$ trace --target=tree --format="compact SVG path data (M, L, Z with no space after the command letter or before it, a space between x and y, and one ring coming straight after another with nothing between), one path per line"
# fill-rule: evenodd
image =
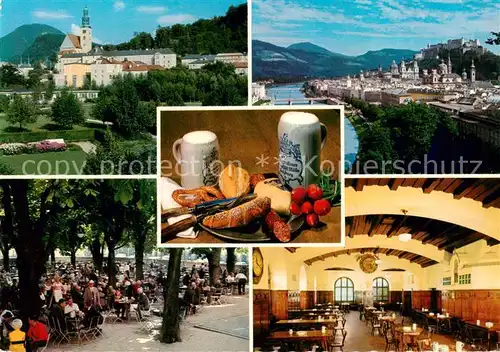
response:
M20 299L23 303L20 307L21 317L26 318L39 313L39 289L40 279L45 270L45 265L48 255L45 233L46 227L51 218L57 215L62 203L67 201L67 180L0 180L0 186L3 192L2 204L5 215L4 220L11 219L9 234L11 243L17 254L17 267L19 275L19 289Z
M0 87L5 88L9 88L20 87L25 85L25 80L16 67L12 65L8 64L9 65L3 65L0 69Z
M193 248L190 252L199 256L207 258L210 280L210 284L213 285L220 279L221 271L220 263L221 257L221 248Z
M182 252L183 250L179 248L173 248L169 250L169 256L167 277L164 283L164 304L162 326L160 332L160 342L167 343L181 342L180 331L179 296L179 286L181 267Z
M14 95L12 100L9 105L7 112L7 121L11 124L18 124L22 131L23 125L34 123L37 121L37 112L35 107L33 103L29 97L24 98L18 95Z
M52 100L55 88L55 83L53 79L53 76L51 76L48 81L46 87L44 95L44 98L46 102L50 102Z
M58 97L57 97L52 105L52 118L54 122L67 129L71 129L75 125L83 124L85 120L84 110L82 105L79 101L74 94L67 89L63 89Z
M500 45L500 32L491 32L492 36L492 37L487 39L485 42L486 44L493 45Z
M236 248L226 248L227 255L226 264L227 269L228 273L234 272L235 267L235 263L236 259L235 252Z
M131 233L132 240L135 248L136 272L136 279L143 279L144 254L153 248L146 248L147 243L156 243L156 186L155 182L148 180L142 182L134 184L133 195L133 199L128 207L127 224ZM151 241L147 241L149 236Z
M8 97L4 95L0 95L0 113L8 112L7 111L9 106L10 101L9 97Z

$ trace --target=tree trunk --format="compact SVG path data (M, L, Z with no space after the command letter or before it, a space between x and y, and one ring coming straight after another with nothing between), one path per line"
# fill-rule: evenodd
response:
M235 258L236 260L235 253L235 248L226 248L227 254L227 261L226 259L227 269L228 273L234 272L235 268Z
M53 247L50 251L51 265L54 266L56 262L55 257L55 250Z
M46 254L43 239L44 222L41 218L35 227L30 217L28 195L28 180L10 180L12 192L17 226L18 239L13 244L17 253L17 266L19 274L19 294L20 302L24 302L20 305L20 316L25 319L33 315L40 314L39 297L40 290L39 286L41 277L45 270ZM40 218L47 212L43 203L40 212Z
M181 267L182 249L178 248L169 250L169 255L168 270L166 282L164 289L164 308L162 326L160 332L160 342L167 343L181 342L180 333L179 301L178 292L179 294L179 286Z
M109 284L113 286L114 288L116 285L116 264L115 249L116 245L114 241L110 240L111 241L107 241L108 253L107 261L108 271Z
M76 268L76 250L72 250L71 253L71 265L74 267L72 268Z
M100 272L102 272L103 262L103 257L101 249L101 244L98 238L94 238L91 245L89 247L93 259L93 263L96 269Z
M143 271L144 262L145 240L145 235L141 234L137 236L136 237L135 249L136 271L136 280L143 280L144 276Z
M2 248L3 263L3 267L6 272L9 272L10 270L10 264L9 249L5 250L5 248Z
M211 254L207 256L208 264L209 267L210 283L213 286L220 279L221 269L220 271L220 266L221 248L214 248Z

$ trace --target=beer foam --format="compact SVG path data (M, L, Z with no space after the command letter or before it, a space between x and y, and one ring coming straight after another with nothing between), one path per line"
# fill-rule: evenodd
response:
M283 114L280 121L292 124L296 124L307 125L317 123L319 120L317 116L311 113L295 111L291 111Z
M193 131L183 136L183 140L188 143L191 144L207 144L211 143L215 141L217 137L216 136L213 132L209 131Z

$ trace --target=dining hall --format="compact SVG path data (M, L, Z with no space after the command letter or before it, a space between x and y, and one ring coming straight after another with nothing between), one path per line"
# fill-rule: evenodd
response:
M253 298L254 349L262 351L459 351L484 351L499 350L500 320L500 179L452 178L360 178L345 180L345 246L337 247L255 248L253 255L254 284Z

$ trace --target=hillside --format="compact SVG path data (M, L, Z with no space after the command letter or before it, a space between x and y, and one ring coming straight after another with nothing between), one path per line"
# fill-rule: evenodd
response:
M116 45L105 45L104 50L112 50L116 49L121 50L138 49L161 48L169 48L179 55L194 54L214 54L226 52L241 52L245 53L248 51L247 30L247 3L236 6L230 6L225 15L216 17L209 19L200 19L191 24L176 24L171 26L159 27L156 31L154 37L149 33L141 32L129 41Z
M63 35L63 32L51 26L42 24L31 24L27 25L22 25L0 39L0 58L11 61L11 58L19 58L35 41L39 37L46 34L56 34Z
M54 56L58 51L66 35L60 34L44 34L37 38L33 44L22 53L22 57L25 58L30 57L31 61L45 61L50 58ZM19 62L20 56L15 56L10 59L11 62Z
M253 79L280 77L330 77L359 74L360 70L376 69L380 63L386 69L395 59L397 63L403 58L408 59L412 57L415 52L410 50L390 49L385 49L378 51L370 51L362 55L355 57L347 56L333 52L310 43L302 43L294 44L286 48L277 46L263 41L253 40Z
M324 55L337 56L346 57L348 57L342 54L334 53L322 47L316 45L309 42L301 42L303 43L298 43L288 46L288 49L297 50L308 51L306 52L316 53Z

